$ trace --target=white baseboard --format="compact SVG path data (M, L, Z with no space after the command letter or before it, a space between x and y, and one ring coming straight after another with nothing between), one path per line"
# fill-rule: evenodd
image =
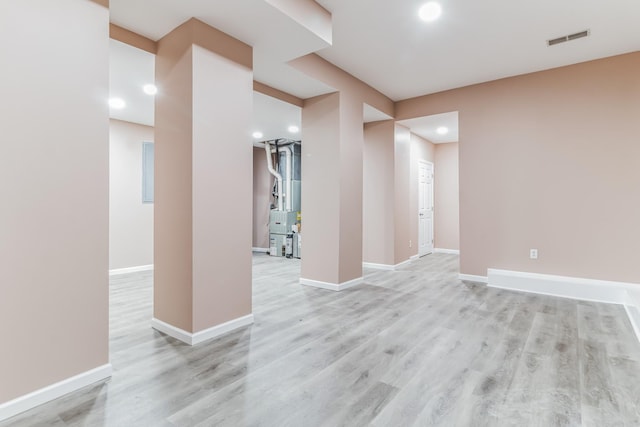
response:
M181 329L155 318L151 319L151 326L155 329L163 333L181 341L189 345L196 345L205 341L213 339L235 330L253 324L253 313L245 316L220 324L202 331L192 333Z
M111 364L107 364L69 378L28 394L7 402L0 404L0 421L2 421L43 404L90 385L108 378L112 376L112 368Z
M533 273L511 271L495 269L488 269L488 285L491 287L558 297L602 303L619 304L624 306L637 338L640 342L640 297L640 284L588 279Z
M363 262L363 267L365 267L375 269L392 271L397 269L398 268L408 264L413 260L410 259L395 265L385 264L371 263L367 262Z
M460 251L455 249L449 249L439 248L435 248L433 253L452 254L459 255L460 253Z
M409 259L407 260L406 260L393 266L394 268L394 270L406 265L410 264L412 261L413 260Z
M625 305L625 310L628 316L637 338L640 342L640 306Z
M486 276L482 276L463 274L459 274L459 279L464 281L468 281L482 283L488 283L488 279Z
M418 260L420 257L417 253L416 255L412 255L409 260L412 261Z
M145 265L125 268L115 269L109 270L109 276L124 274L132 273L136 272L149 271L154 269L154 265L152 264L150 265Z
M362 283L365 280L362 277L338 284L336 284L325 282L308 279L300 278L300 284L307 286L315 287L335 291L341 291L352 287Z
M363 267L368 268L383 270L387 270L391 271L395 269L394 265L385 264L371 263L367 262L363 262Z
M269 248L265 248L253 247L252 250L252 252L262 253L266 253L269 252Z
M628 297L627 290L629 286L635 286L626 283L577 278L533 273L511 271L495 269L488 269L489 286L498 288L581 300L606 303L623 304L627 303Z

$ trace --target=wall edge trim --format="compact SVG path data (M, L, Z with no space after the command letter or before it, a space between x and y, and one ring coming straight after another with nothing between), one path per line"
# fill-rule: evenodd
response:
M435 248L434 249L434 253L448 254L452 254L459 255L460 253L460 251L455 249Z
M364 282L364 278L360 277L349 281L338 284L303 278L301 277L299 282L302 285L324 289L335 291L341 291L352 287L360 284Z
M363 267L365 267L375 269L392 271L397 269L398 268L408 264L415 260L412 256L411 258L400 263L394 265L377 263L363 262Z
M4 403L0 404L0 422L24 412L90 385L101 381L110 378L113 370L112 365L109 363L68 378L45 387L22 396Z
M263 253L268 253L269 249L269 248L252 247L252 252Z
M151 323L152 328L187 344L192 346L221 336L234 331L240 328L253 324L254 320L253 314L250 314L237 318L198 332L191 333L155 318L152 318Z
M363 262L363 267L368 268L382 270L387 270L391 271L395 269L395 265L386 264Z

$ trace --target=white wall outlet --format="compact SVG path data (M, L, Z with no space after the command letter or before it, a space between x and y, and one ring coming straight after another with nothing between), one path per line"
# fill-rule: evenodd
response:
M530 249L530 259L538 259L538 250L536 249Z
M409 240L409 248L413 247L412 246L412 240Z

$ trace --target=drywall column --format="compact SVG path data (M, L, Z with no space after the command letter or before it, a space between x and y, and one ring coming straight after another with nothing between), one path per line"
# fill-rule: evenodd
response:
M155 165L154 314L153 327L190 344L194 344L251 322L252 161L252 143L250 135L252 104L252 48L195 19L190 19L159 41L156 62L156 77L159 88L155 111Z
M394 207L395 182L394 175L395 168L394 159L394 149L395 127L393 119L365 124L364 128L363 193L363 260L368 267L391 268L395 263L395 246L394 239L395 233L394 220L395 216Z
M414 242L411 235L410 210L410 201L411 135L410 130L403 126L396 124L394 138L394 172L393 176L394 182L394 264L397 265L409 260L412 254L411 251ZM419 243L415 240L415 247Z
M340 290L359 283L362 279L362 176L363 142L362 101L342 92L330 94L306 100L302 112L302 163L302 233L303 237L301 283L334 290Z
M0 420L109 376L111 371L108 354L108 100L109 12L105 5L85 0L22 0L3 3L0 15L0 54L4 65L0 81L2 129L0 148L0 269L2 273L0 297L0 334L4 342L0 357Z
M367 123L364 128L365 142L364 146L363 223L364 265L376 268L389 269L408 260L411 255L412 239L410 221L410 182L411 138L410 130L404 126L398 125L392 120Z

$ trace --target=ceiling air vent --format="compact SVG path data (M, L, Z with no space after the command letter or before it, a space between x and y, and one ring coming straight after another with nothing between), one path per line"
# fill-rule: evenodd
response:
M586 37L590 35L590 30L585 30L580 32L568 35L553 39L547 41L548 46L551 46L574 40L581 38Z

